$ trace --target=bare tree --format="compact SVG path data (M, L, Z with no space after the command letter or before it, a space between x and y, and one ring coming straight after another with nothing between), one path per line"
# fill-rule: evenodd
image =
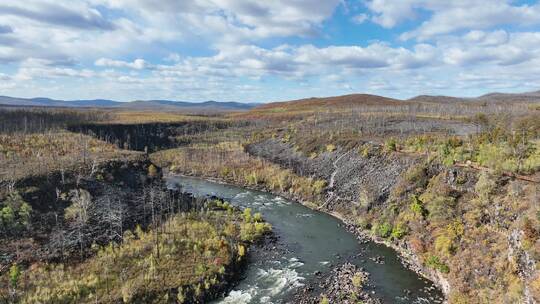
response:
M72 204L70 207L66 208L65 218L74 220L75 225L77 229L80 252L82 258L84 247L84 236L83 229L87 222L89 218L88 211L92 203L92 198L89 192L83 189L76 190L72 190L70 193Z

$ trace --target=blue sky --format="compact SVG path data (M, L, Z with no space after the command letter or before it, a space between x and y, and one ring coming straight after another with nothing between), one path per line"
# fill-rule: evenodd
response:
M495 91L516 92L540 90L540 4L536 1L488 0L276 0L269 1L245 0L4 0L0 4L0 95L23 97L44 96L61 99L81 99L104 98L126 101L140 99L165 99L195 101L210 100L252 102L267 102L317 96L329 96L356 93L368 93L400 98L407 98L421 94L473 96Z

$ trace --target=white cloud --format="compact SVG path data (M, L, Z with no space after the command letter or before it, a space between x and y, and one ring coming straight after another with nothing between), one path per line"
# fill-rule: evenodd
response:
M449 64L462 66L479 65L489 63L501 66L508 65L514 65L540 58L540 33L508 33L504 31L487 32L473 31L460 38L448 41L440 42L439 47L443 52L445 62Z
M143 84L145 83L144 80L136 77L126 76L119 76L121 77L117 77L116 80L121 83L136 84Z
M353 75L358 75L379 70L397 70L416 69L425 66L438 64L436 57L437 51L434 47L427 45L417 45L412 52L404 48L394 48L388 45L380 43L374 43L366 47L352 46L332 46L319 48L312 45L305 45L296 47L284 45L271 49L266 49L252 45L228 46L223 46L216 55L208 57L196 57L186 58L171 65L156 65L154 74L164 77L180 78L184 77L223 78L246 77L256 79L269 76L278 76L288 79L304 79L308 77L318 77L324 75Z
M12 77L6 74L0 73L0 80L4 81L8 81L12 79Z
M333 45L331 30L319 35L326 23L345 0L278 0L274 1L238 0L165 0L158 2L147 0L31 0L27 1L5 0L0 5L0 80L2 93L54 90L63 94L113 94L105 97L164 98L185 94L193 99L202 98L257 99L263 94L296 94L301 97L312 94L330 95L351 90L408 94L455 88L469 88L476 85L486 90L503 86L531 86L539 83L540 69L540 33L532 31L531 25L540 24L539 4L526 6L509 0L398 0L371 0L366 2L369 11L359 14L353 4L344 9L346 18L355 23L374 22L386 28L394 28L391 36L410 40L406 43L400 40L351 42L347 45ZM399 25L410 21L406 26L413 29L405 33L395 32ZM285 42L297 44L275 46Z
M174 62L179 62L182 58L182 56L180 54L176 53L171 53L164 58L165 61Z
M95 61L95 66L106 67L128 68L140 70L142 69L149 68L150 66L145 60L141 59L136 59L132 62L128 62L119 60L114 60L106 58L101 58Z
M332 15L337 6L342 2L338 0L298 0L294 1L282 0L269 1L247 0L209 0L187 1L165 0L156 5L154 1L148 0L93 0L93 3L105 5L112 8L121 9L133 12L143 19L147 26L151 26L164 30L173 28L177 31L181 28L201 34L208 35L215 39L222 39L226 41L233 41L249 39L258 39L276 36L311 35L316 31L321 23Z
M13 78L17 80L31 80L35 78L41 78L45 79L62 77L77 78L89 78L97 76L94 71L86 69L79 69L56 66L54 62L46 60L33 58L29 58L22 62L17 73Z
M464 36L464 40L470 43L474 43L475 45L486 46L496 46L508 42L509 34L503 30L499 30L491 32L487 32L478 30L474 30L469 32Z
M35 59L24 60L14 78L18 81L61 78L71 79L81 78L107 86L118 85L133 94L149 94L148 89L161 96L181 92L190 96L204 96L230 94L230 87L242 86L246 80L262 83L271 76L300 83L308 90L316 89L309 80L315 78L322 82L319 87L346 93L352 88L373 93L402 94L413 94L414 89L423 92L429 89L444 90L452 87L469 88L475 83L486 88L499 88L506 80L509 86L519 82L532 84L540 71L531 67L540 65L540 33L519 33L471 31L460 37L449 37L434 44L420 43L409 49L376 42L364 47L356 46L338 46L318 47L309 44L299 46L283 45L268 49L248 44L232 46L222 44L215 55L194 57L172 56L168 64L150 64L143 58L129 61L100 58L93 63L98 67L120 69L95 71L76 66L59 66L55 61ZM492 81L470 80L471 84L466 84L466 79L460 72L464 67L472 74L490 73L511 75L505 80L499 77L485 76ZM242 94L256 94L252 91L244 90ZM430 75L420 81L418 75ZM151 72L139 74L142 69ZM497 71L488 70L497 66ZM364 86L353 84L363 82Z
M404 21L418 18L420 10L431 12L430 17L414 30L402 34L401 38L405 40L416 38L423 40L432 38L440 35L452 33L462 30L476 30L489 29L501 25L508 25L527 26L540 24L540 4L528 5L516 5L510 0L455 0L451 1L443 0L372 0L367 2L367 6L374 14L372 20L384 27L391 28Z
M369 18L370 17L366 14L359 14L352 17L352 21L357 24L361 24L368 20Z
M50 1L28 0L23 2L10 0L4 0L0 5L0 15L5 16L15 16L26 20L26 22L35 22L41 24L45 24L49 26L55 26L73 28L85 30L113 30L115 25L102 16L100 12L94 8L90 7L83 2L65 1Z
M414 0L402 0L398 1L390 0L372 0L367 2L367 7L376 14L372 17L372 21L386 28L391 28L395 26L399 23L405 20L414 18L416 14L414 10L415 2Z

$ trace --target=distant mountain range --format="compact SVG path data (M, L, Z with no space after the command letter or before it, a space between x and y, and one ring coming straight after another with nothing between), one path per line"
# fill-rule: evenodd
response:
M407 100L394 99L381 96L365 94L354 94L341 96L317 98L311 98L282 102L276 102L263 104L253 103L226 102L208 101L195 103L182 101L160 100L139 100L128 102L121 102L105 99L83 100L58 100L47 98L19 98L4 96L0 96L0 105L17 106L60 107L81 107L104 108L113 108L139 110L197 111L246 111L255 108L259 110L266 110L274 108L299 108L364 105L398 105L404 102L431 103L496 103L504 104L513 103L540 103L540 91L522 93L492 93L473 98L442 96L421 95Z
M83 100L58 100L40 97L36 98L19 98L4 96L0 96L0 105L19 106L57 107L84 107L107 108L116 108L142 110L184 110L201 111L206 110L210 111L214 110L225 111L243 111L251 109L259 104L251 103L229 102L206 101L197 103L193 102L163 100L140 100L129 102L121 102L105 99Z

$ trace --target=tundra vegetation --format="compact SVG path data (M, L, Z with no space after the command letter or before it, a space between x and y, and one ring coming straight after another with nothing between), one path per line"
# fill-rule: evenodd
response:
M367 95L352 95L332 98L318 98L264 105L246 112L215 114L209 116L180 113L137 112L110 112L106 123L101 116L81 116L79 123L43 123L44 128L27 127L39 125L29 114L26 127L4 124L0 142L2 189L0 203L0 236L8 245L0 249L2 293L6 301L32 302L35 297L66 297L64 302L150 301L161 302L201 300L214 294L238 260L247 253L248 245L271 228L249 210L239 211L222 202L202 203L176 196L163 188L160 179L162 171L217 179L244 186L270 191L302 201L311 207L336 214L365 234L406 254L425 275L444 286L450 303L512 303L540 301L540 272L536 269L540 256L540 109L537 101L462 101L442 102L428 97L404 101ZM18 116L31 111L46 122L56 110L18 110ZM142 130L160 143L145 142L132 130ZM193 256L193 263L177 258L178 254ZM129 186L131 194L111 195ZM183 270L176 274L166 270L172 268ZM37 186L46 180L47 189ZM107 273L97 273L102 265ZM202 233L213 237L202 239Z

